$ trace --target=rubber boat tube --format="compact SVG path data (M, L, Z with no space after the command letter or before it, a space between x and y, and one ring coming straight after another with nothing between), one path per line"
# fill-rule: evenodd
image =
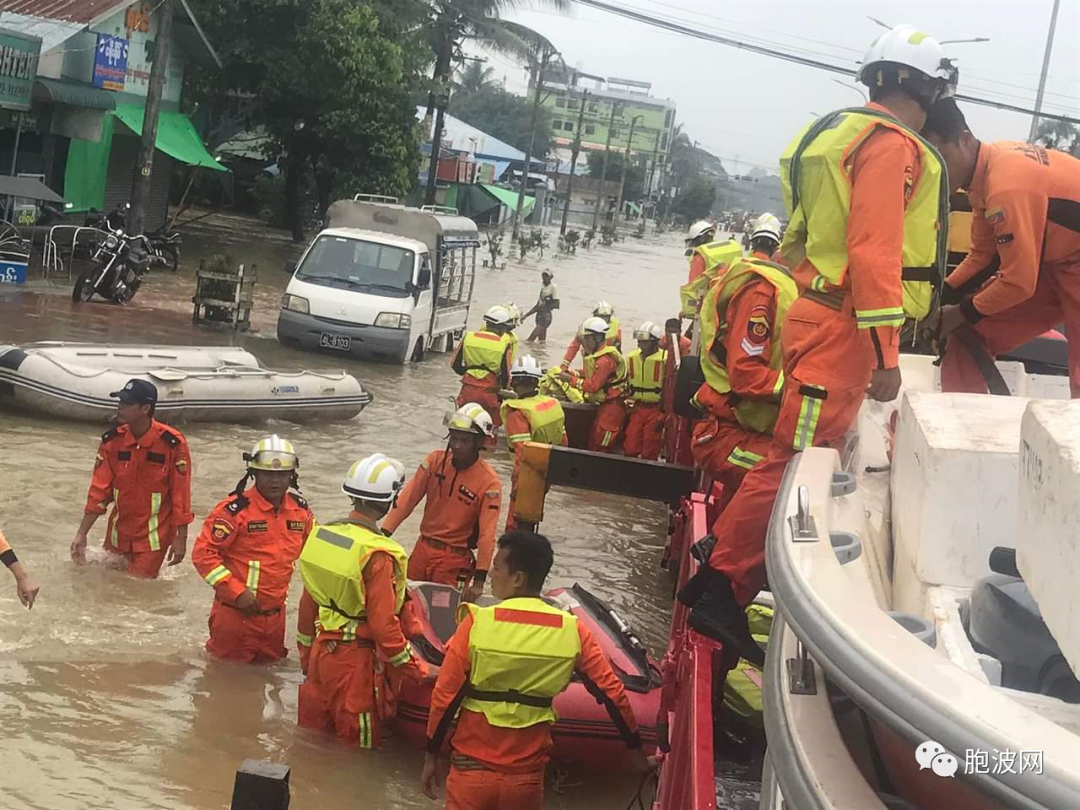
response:
M256 357L241 349L210 347L122 347L56 343L0 347L0 405L9 409L75 421L109 422L115 413L117 400L109 396L134 377L150 380L160 391L156 414L163 421L218 421L246 423L277 419L299 422L311 420L348 420L359 414L373 399L356 378L344 372L279 372L261 368Z
M1080 763L1077 736L992 687L978 681L906 632L876 605L863 604L853 592L829 541L832 477L840 458L834 450L814 448L797 455L789 465L774 507L766 548L770 585L785 620L827 677L877 722L914 747L928 740L936 741L963 763L966 751L1043 751L1043 773L964 773L962 780L1001 807L1059 809L1080 807ZM792 769L780 769L781 752L773 750L771 760L785 797L796 798L802 793ZM805 536L796 538L788 518L799 514L800 494L805 497L813 524ZM815 733L813 729L800 727L791 715L788 739ZM829 791L833 785L808 786L813 790ZM824 805L819 797L811 807ZM952 780L941 779L943 789ZM772 702L776 693L766 692Z
M624 685L637 719L644 748L650 753L657 745L656 720L660 706L660 670L618 614L580 585L548 591L543 597L552 605L572 613L590 629ZM553 743L552 760L557 764L570 765L577 769L612 771L628 770L628 750L605 707L576 678L567 690L555 698L554 705L558 718L552 729ZM442 663L445 645L455 630L459 594L456 588L446 585L410 582L410 592L424 630L423 636L410 638L415 650L434 668ZM421 748L425 746L432 682L421 684L405 683L399 696L395 724L398 731L409 743ZM494 600L486 598L480 604L494 604Z

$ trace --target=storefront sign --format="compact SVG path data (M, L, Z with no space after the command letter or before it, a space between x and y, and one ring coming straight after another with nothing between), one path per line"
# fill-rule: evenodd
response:
M25 283L27 279L28 265L27 261L13 261L0 259L0 284L21 284Z
M0 108L16 110L29 110L31 106L31 90L36 76L42 39L0 29Z
M128 40L105 34L98 34L95 55L92 81L93 87L115 91L123 91L125 87L129 44Z

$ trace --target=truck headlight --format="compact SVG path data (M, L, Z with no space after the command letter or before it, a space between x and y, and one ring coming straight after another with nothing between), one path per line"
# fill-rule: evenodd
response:
M282 309L295 312L302 314L309 314L309 303L308 299L298 296L286 293L283 297L282 304Z
M407 314L393 313L381 313L375 318L374 326L399 329L411 329L411 316Z

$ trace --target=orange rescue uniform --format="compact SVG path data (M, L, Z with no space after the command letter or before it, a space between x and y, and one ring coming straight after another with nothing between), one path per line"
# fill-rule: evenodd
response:
M592 395L605 392L605 400L599 405L594 421L587 449L596 452L611 453L622 434L627 416L627 410L622 387L609 387L609 383L615 378L618 372L618 361L610 354L599 357L596 361L594 372L592 376L581 381L580 390L587 395Z
M515 454L515 459L511 483L511 491L505 527L506 533L515 530L517 525L514 519L514 507L522 452L527 441L533 441L531 434L531 426L525 413L516 409L508 409L505 425L508 444ZM560 446L567 446L568 440L564 430ZM511 437L529 435L529 439L515 439Z
M422 625L409 607L408 597L400 616L395 612L396 602L393 559L386 552L375 552L363 569L364 616L347 642L343 630L325 631L318 625L318 607L305 589L300 600L297 635L303 673L307 676L299 690L298 723L303 727L334 734L348 744L364 748L378 747L384 739L383 727L396 711L396 695L400 690L401 679L422 680L428 676L427 664L412 653L406 635L423 635ZM376 533L380 529L364 515L354 511L348 518Z
M467 614L447 646L445 657L432 693L427 731L429 753L438 753L449 736L451 768L446 785L448 810L540 810L543 805L543 773L553 746L550 725L546 722L517 729L498 727L490 724L483 713L460 709L454 731L450 733L456 710L467 688L470 670L470 635L474 619ZM642 747L637 722L622 684L613 671L600 646L584 623L577 622L581 651L576 671L583 680L595 685L597 693L603 693L609 713L631 749Z
M568 346L561 364L562 368L569 368L581 350L580 336L575 335ZM622 339L621 325L617 330L614 338L605 342L605 345L609 345L613 346L621 351Z
M209 618L210 635L205 647L212 656L242 663L262 663L275 661L288 655L284 645L286 597L296 562L314 522L313 515L305 500L292 492L286 494L280 507L275 507L252 485L240 496L234 494L217 505L206 518L191 555L195 568L216 593ZM261 612L248 618L235 605L236 599L249 589L256 597Z
M391 535L426 497L419 538L409 558L408 579L456 585L462 574L469 576L476 570L487 573L493 555L502 500L501 482L493 468L481 458L468 468L462 471L454 467L449 449L430 452L400 493L396 505L382 521L383 532Z
M466 373L467 369L463 355L464 340L459 343L451 362L451 368L460 376L463 383L455 404L459 408L470 402L474 402L482 406L492 419L496 428L501 427L500 401L498 395L500 389L508 387L510 371L513 358L513 349L514 341L510 341L502 356L498 374L487 372L481 379ZM482 329L472 333L473 338L499 344L504 338L500 335Z
M1080 397L1080 341L1070 339L1080 333L1080 161L1068 154L1019 142L981 143L968 194L973 209L972 250L945 283L963 295L960 309L992 357L1002 354L1064 323L1069 341L1069 372L1072 397ZM949 340L941 368L942 390L987 394L987 384L973 359L958 340Z
M191 461L186 439L177 429L152 419L149 431L136 439L128 425L120 425L104 434L97 455L85 507L85 514L105 514L110 503L112 507L108 522L104 547L110 553L124 556L128 563L127 571L136 576L156 578L178 527L189 525L195 519L191 509Z
M856 150L851 167L851 201L847 227L848 269L841 287L825 286L831 300L824 304L821 297L807 297L806 291L817 272L808 259L791 271L803 294L789 309L782 339L785 383L773 439L766 459L746 474L736 495L712 528L718 540L708 564L728 577L739 604L748 605L766 582L764 554L765 538L774 501L788 462L795 452L811 446L838 446L857 416L874 369L896 368L899 361L899 326L858 328L854 312L900 307L904 213L920 177L920 153L915 143L894 129L879 128ZM867 106L891 114L884 106L872 102Z

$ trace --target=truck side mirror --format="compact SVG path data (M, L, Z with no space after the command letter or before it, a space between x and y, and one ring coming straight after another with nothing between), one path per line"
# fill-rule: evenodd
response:
M431 279L431 271L429 266L422 266L418 274L418 278L417 287L420 289L425 289L430 285Z

